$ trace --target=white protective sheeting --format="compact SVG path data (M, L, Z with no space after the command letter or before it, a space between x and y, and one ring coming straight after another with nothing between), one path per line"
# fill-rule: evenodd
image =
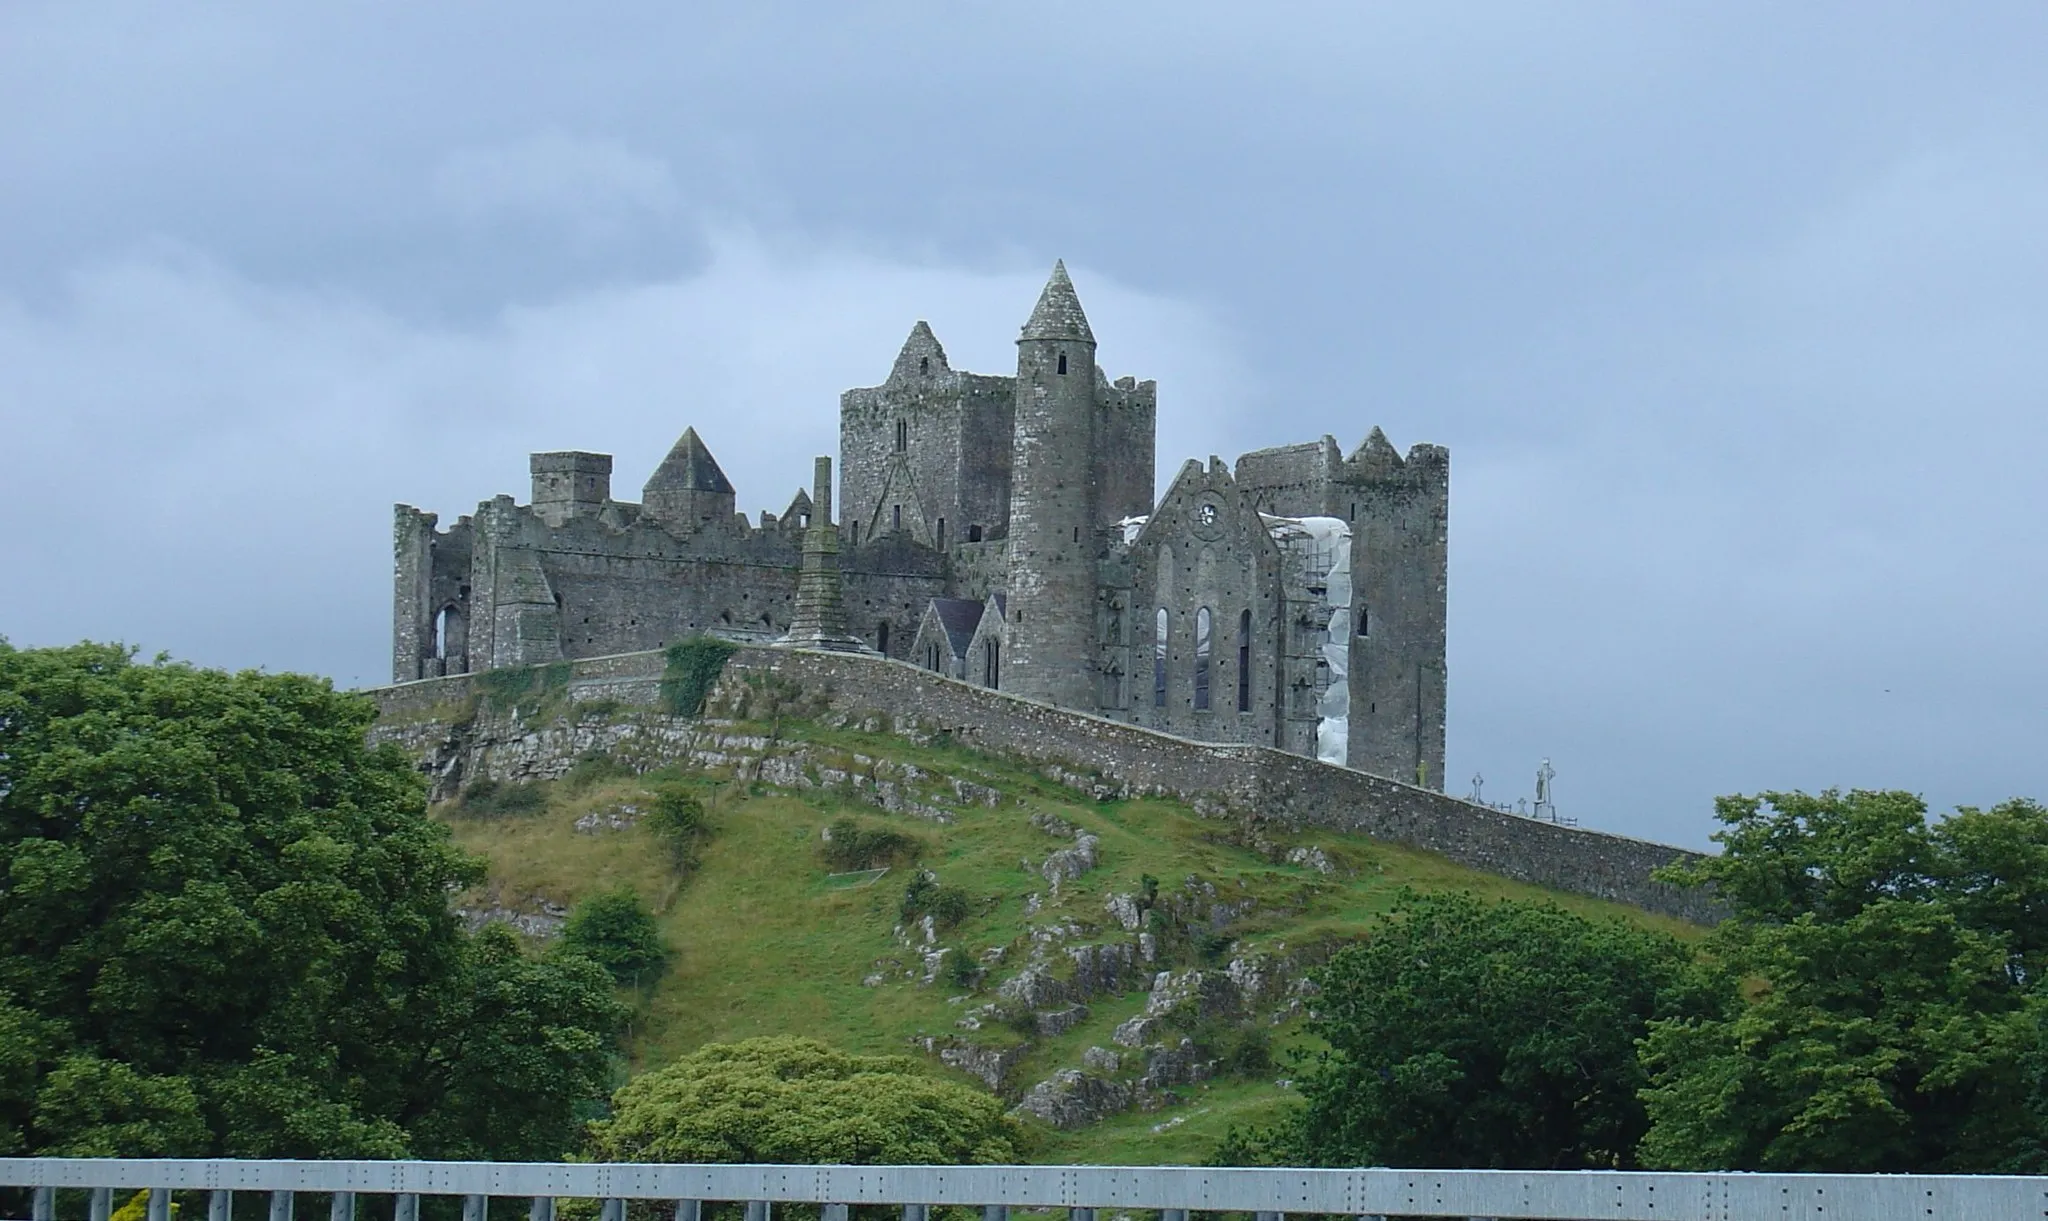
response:
M1309 576L1322 575L1326 632L1320 651L1328 669L1329 683L1319 698L1316 755L1319 760L1344 765L1348 757L1348 661L1353 593L1351 526L1341 518L1322 516L1286 518L1267 515L1263 517L1276 542L1304 555Z

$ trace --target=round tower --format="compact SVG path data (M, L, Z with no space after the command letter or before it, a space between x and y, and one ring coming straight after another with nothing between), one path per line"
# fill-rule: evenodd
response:
M1058 263L1018 341L1009 526L1008 622L1001 686L1005 690L1072 708L1095 707L1096 593L1098 490L1094 485L1096 369L1096 342L1063 263Z

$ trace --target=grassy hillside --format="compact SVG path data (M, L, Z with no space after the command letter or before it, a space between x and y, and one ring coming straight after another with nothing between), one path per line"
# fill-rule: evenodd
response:
M673 960L639 1002L629 1049L636 1072L706 1042L798 1032L864 1052L912 1052L918 1037L958 1035L995 1048L1033 1044L1009 1080L1022 1087L1080 1059L1146 1005L1143 990L1091 999L1085 1020L1052 1038L1018 1033L1023 1023L988 1021L970 1035L955 1025L1040 946L1132 941L1104 905L1109 895L1138 893L1149 874L1165 896L1209 883L1224 911L1245 910L1219 929L1202 928L1165 946L1161 966L1215 967L1257 951L1298 958L1369 930L1402 888L1467 890L1493 896L1543 897L1588 914L1612 914L1690 936L1681 922L1479 874L1418 850L1322 831L1274 836L1197 815L1185 806L1154 799L1097 803L1012 763L950 747L916 745L896 737L784 721L779 746L855 768L877 759L942 782L956 779L1001 791L999 804L949 807L950 823L884 811L843 794L799 791L672 768L642 776L608 774L601 760L541 789L542 809L483 815L448 802L440 810L462 845L490 861L491 881L464 902L532 912L620 884L635 888L657 912ZM1199 1160L1230 1124L1261 1121L1285 1101L1285 1056L1270 1073L1178 1087L1164 1108L1118 1115L1086 1128L1047 1135L1047 1159L1135 1163ZM978 962L999 949L1002 959L972 988L942 969L934 983L922 983L924 945L909 945L897 926L905 885L918 867L969 893L969 916L936 942ZM652 786L686 784L702 795L714 830L696 870L683 877L642 827L606 828L645 807ZM848 815L915 838L922 847L917 865L893 868L877 880L827 877L820 831ZM1099 837L1097 868L1054 889L1038 869L1047 856L1076 843L1033 825L1038 814ZM1281 1052L1302 1040L1298 1022L1285 1022L1272 1035ZM1313 847L1326 863L1286 863L1290 849Z

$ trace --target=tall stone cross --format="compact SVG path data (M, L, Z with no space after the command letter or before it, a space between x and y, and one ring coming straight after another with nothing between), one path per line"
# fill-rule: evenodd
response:
M816 458L810 527L805 531L794 613L788 634L775 642L776 646L874 654L875 650L847 631L840 580L838 530L832 519L832 459L823 456Z

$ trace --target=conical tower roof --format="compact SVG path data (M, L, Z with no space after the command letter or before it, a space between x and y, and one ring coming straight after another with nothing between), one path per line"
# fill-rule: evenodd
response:
M1019 342L1035 340L1073 340L1093 344L1096 340L1062 260L1057 262L1032 314L1022 329Z
M733 494L735 489L694 429L689 427L648 479L645 489L685 490Z

